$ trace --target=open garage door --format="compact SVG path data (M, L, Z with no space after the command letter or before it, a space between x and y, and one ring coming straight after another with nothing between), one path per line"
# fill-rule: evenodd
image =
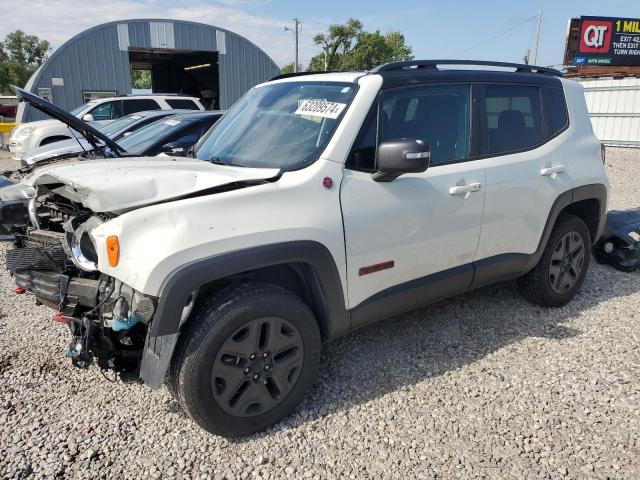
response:
M207 109L219 109L219 88L218 53L207 51L187 51L163 49L150 49L130 48L129 55L132 70L149 70L151 73L152 93L173 93L193 96L199 98Z

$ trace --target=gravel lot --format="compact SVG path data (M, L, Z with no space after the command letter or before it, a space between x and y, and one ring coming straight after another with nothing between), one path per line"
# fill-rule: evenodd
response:
M52 322L52 310L35 306L32 298L13 295L13 283L4 270L0 275L0 475L13 478L273 478L640 478L640 273L627 274L593 264L580 295L564 309L544 310L524 303L512 282L490 287L369 327L326 346L320 375L311 393L293 415L269 431L238 441L229 441L204 433L181 412L166 390L154 392L142 386L108 382L95 368L85 371L74 370L61 353L68 340L65 328ZM612 185L611 208L640 207L638 180L640 151L609 149L607 163ZM0 262L3 266L5 247L0 247Z

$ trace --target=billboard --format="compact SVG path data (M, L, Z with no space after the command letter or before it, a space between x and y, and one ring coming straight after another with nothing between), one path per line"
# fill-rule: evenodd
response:
M601 17L580 17L578 42L578 47L573 60L575 65L599 65L640 66L640 19Z

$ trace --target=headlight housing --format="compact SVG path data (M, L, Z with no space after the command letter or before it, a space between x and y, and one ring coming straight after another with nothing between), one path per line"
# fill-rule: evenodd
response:
M65 251L71 258L74 264L83 271L92 272L98 270L98 260L97 249L93 239L91 233L95 228L103 223L98 217L91 217L83 223L79 223L77 219L72 219L64 224L64 229L66 233L63 247Z
M11 138L25 137L32 133L35 127L19 125L12 130L11 134Z

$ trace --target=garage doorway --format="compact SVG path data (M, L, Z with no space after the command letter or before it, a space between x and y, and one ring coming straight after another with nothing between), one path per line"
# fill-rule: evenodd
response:
M129 57L132 72L149 71L151 75L151 89L153 93L171 93L187 95L199 98L205 107L212 110L219 108L219 89L218 52L182 50L129 48Z

